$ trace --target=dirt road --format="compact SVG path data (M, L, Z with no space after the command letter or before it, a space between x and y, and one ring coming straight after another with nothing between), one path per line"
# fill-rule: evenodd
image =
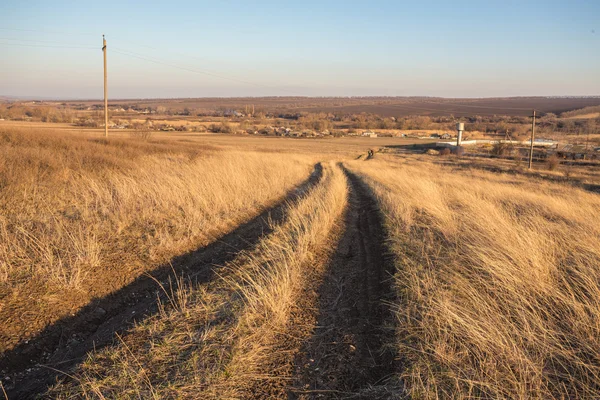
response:
M359 177L344 168L349 184L349 205L340 228L336 250L329 256L320 273L316 273L310 289L314 295L302 299L301 309L310 314L306 320L301 311L297 321L314 321L307 325L292 324L291 336L297 336L298 341L282 346L291 357L283 357L282 362L289 367L273 366L288 371L274 386L256 385L251 391L258 398L271 398L275 392L292 399L343 398L400 398L400 391L389 392L391 386L381 385L396 371L394 356L384 344L391 342L393 319L387 304L392 300L391 279L393 263L386 253L384 227L378 206L368 187ZM186 277L196 284L208 283L215 275L215 270L234 258L238 252L253 248L263 236L271 232L273 224L281 224L285 219L285 203L294 201L319 182L322 176L322 166L317 164L311 177L281 203L208 246L174 259L171 266L164 266L138 279L118 292L89 304L76 315L57 322L35 338L2 355L0 366L9 398L28 399L44 393L48 386L78 365L90 351L113 343L116 334L127 330L134 322L157 312L157 296L161 296L157 281L165 283L174 275Z
M394 395L379 392L371 388L385 380L394 370L394 356L382 346L394 334L384 326L391 321L392 316L385 302L391 299L390 283L393 265L386 253L384 244L385 236L381 215L368 187L355 175L345 169L350 185L350 206L345 217L345 229L319 290L318 322L310 339L296 358L295 382L288 397L299 399L328 398L390 398Z

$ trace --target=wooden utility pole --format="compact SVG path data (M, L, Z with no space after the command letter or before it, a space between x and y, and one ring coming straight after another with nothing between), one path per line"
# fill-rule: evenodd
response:
M590 128L588 127L585 150L584 159L585 160L588 154L588 150L590 135Z
M105 137L108 137L108 111L107 88L107 46L105 38L103 34L103 47L102 47L104 59L104 100L105 122Z
M532 162L534 145L535 133L535 126L536 112L537 111L533 110L532 121L532 128L531 139L530 148L529 161L528 168L531 169L532 167Z

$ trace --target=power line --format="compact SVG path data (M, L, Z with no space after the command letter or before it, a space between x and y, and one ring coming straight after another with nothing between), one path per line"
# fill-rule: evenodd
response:
M253 86L281 91L296 95L297 93L289 90L268 85L253 82L223 75L212 71L201 69L182 66L175 63L144 55L125 49L112 48L115 53L166 66L194 73L202 74L213 77ZM77 44L67 44L62 42L11 38L0 38L0 45L20 47L54 48L75 49L88 49L95 50L98 48ZM6 30L28 32L39 32L44 33L69 34L62 32L54 32L38 30L22 29L0 28ZM199 58L181 53L177 53L188 57ZM145 47L155 49L152 47L139 45L139 47Z
M212 60L205 58L196 56L191 54L187 54L173 50L167 47L166 51L172 54L196 59L202 61L207 62L211 62ZM127 40L121 41L124 42L134 46L137 47L145 48L151 50L163 52L165 51L165 49L161 49L151 46L141 44L132 42Z
M0 43L0 46L6 46L27 47L48 48L54 48L75 49L84 49L97 50L97 47L74 46L49 45L24 44L14 43Z
M39 43L46 44L54 44L64 46L82 46L89 47L82 43L69 43L59 42L48 40L35 40L25 39L5 38L0 38L0 40L7 40L15 42Z
M68 32L50 31L33 29L29 29L7 28L1 28L0 26L0 30L8 31L23 32L32 32L36 33L55 34L61 35L78 36L97 36L97 33Z
M15 46L34 47L64 48L75 48L96 49L96 47L87 46L83 44L79 43L69 43L52 41L34 40L25 39L5 38L0 38L0 41L5 41L4 43L0 42L0 44ZM24 42L26 43L19 43Z
M222 76L217 73L208 70L191 68L183 66L177 65L177 64L152 57L147 56L127 50L118 48L112 48L112 50L120 54L129 56L143 60L152 62L163 65L169 66L175 68L182 69L191 72L195 72L205 74L216 77L224 79L238 80L234 78L229 78ZM250 83L241 80L240 79L239 83Z
M194 73L196 73L214 77L239 83L250 85L257 87L272 89L290 93L297 95L297 93L285 89L257 83L226 76L224 75L201 69L185 67L174 63L132 52L128 50L116 48L112 48L113 51L119 54L166 66Z

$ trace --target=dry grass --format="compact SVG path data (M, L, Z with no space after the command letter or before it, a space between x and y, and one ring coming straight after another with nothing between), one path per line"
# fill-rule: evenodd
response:
M557 160L556 157L551 157L544 162L535 162L531 171L527 167L527 161L518 157L515 159L492 159L485 157L469 156L471 157L430 157L429 160L435 164L443 165L449 167L465 170L469 173L473 170L489 171L502 174L504 180L511 181L511 175L532 178L532 181L541 180L553 182L565 182L577 187L593 186L600 184L600 164L588 161L584 164L574 162ZM552 161L552 169L550 169L548 161Z
M536 181L526 177L469 170L457 171L412 159L379 158L375 161L351 163L352 168L361 173L374 189L386 216L391 244L397 260L396 286L400 302L395 309L398 321L396 346L406 369L400 373L409 394L416 398L600 398L600 302L600 197L566 185Z
M413 398L600 398L600 197L577 187L598 186L598 170L579 166L525 172L505 160L482 160L419 156L396 157L380 153L372 161L352 161L346 164L371 186L385 215L391 248L396 256L396 347L402 369L384 389L393 390L402 384ZM329 159L345 157L371 142L358 139L299 141L175 135L170 141L157 134L152 140L83 138L47 131L42 135L12 128L0 132L0 319L0 350L6 350L63 315L75 311L94 297L105 295L176 255L206 244L281 198L287 190L306 178L317 156ZM169 298L157 315L142 321L115 345L93 354L74 372L74 379L54 387L47 395L60 398L226 398L281 397L292 372L293 357L314 327L314 288L323 273L339 219L347 203L348 189L344 175L333 163L325 165L322 182L288 208L286 220L250 252L238 254L213 282L198 286L181 280L165 290ZM253 150L240 151L240 142Z
M75 311L91 299L114 291L174 256L207 244L240 223L256 215L309 175L313 162L313 157L228 150L222 152L218 147L176 142L85 138L58 132L46 131L42 133L14 129L0 131L0 318L3 322L0 332L0 350L6 350L62 316Z
M89 398L254 398L258 387L263 395L276 393L280 384L290 378L293 353L299 346L304 331L291 322L295 314L305 312L301 305L312 275L323 269L325 256L332 248L332 232L347 204L347 182L341 170L331 164L324 167L323 182L288 210L286 221L265 238L249 253L240 255L226 267L221 277L211 284L193 288L183 283L170 295L171 303L161 308L160 314L143 322L122 340L120 344L91 356L78 371L76 384L57 385L50 393L51 397L66 398L78 397Z

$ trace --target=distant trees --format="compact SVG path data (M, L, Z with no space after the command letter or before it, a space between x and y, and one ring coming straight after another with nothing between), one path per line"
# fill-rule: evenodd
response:
M16 120L31 119L43 122L64 122L71 123L76 121L76 111L71 109L61 107L61 108L49 106L26 106L19 104L0 104L0 118L7 119Z
M233 133L234 131L233 126L230 124L226 122L222 122L221 124L211 124L208 129L210 132L217 133Z
M302 114L298 119L296 126L300 129L304 128L309 129L316 131L322 131L326 130L331 129L333 125L332 120L334 117L333 115L329 115L325 113L312 113L310 114Z

